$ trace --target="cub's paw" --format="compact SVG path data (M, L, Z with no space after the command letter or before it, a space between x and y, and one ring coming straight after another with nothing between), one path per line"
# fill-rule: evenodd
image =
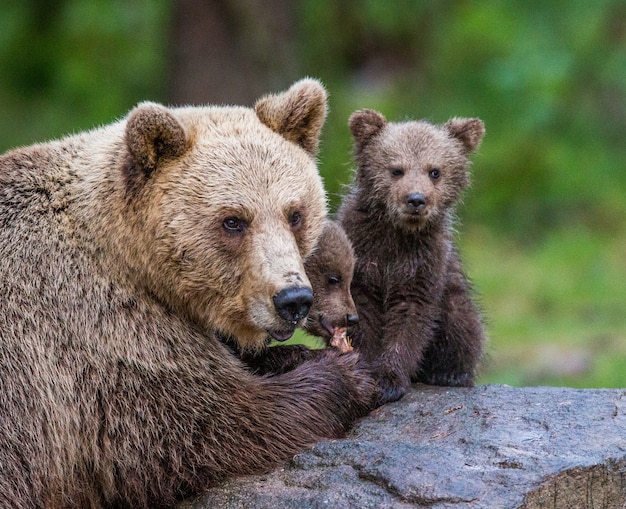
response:
M376 380L376 406L380 406L390 402L396 401L402 398L406 392L408 387L408 383L404 383L394 374L387 374L389 373L378 376Z

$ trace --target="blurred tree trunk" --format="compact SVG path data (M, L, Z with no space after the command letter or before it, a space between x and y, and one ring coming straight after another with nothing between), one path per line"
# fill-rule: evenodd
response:
M268 92L281 90L297 78L296 43L296 2L289 0L173 0L171 25L168 100L173 104L200 104L204 103L249 105L258 97Z

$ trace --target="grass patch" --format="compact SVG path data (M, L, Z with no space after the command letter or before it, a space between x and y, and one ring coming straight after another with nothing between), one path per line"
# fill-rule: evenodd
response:
M283 342L279 342L274 340L270 343L270 346L285 345L303 344L307 346L312 349L320 349L325 347L325 344L322 339L310 335L301 329L297 329L292 337L288 340Z
M488 355L479 383L504 383L512 385L560 385L578 387L626 387L626 241L626 234L609 238L586 231L557 231L539 244L527 247L505 242L486 231L474 228L463 233L462 251L467 270L476 285L487 320L489 336Z

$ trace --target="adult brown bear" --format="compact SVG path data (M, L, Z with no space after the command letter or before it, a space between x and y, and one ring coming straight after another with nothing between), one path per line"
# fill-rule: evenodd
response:
M283 375L270 378L252 375L216 338L215 330L237 338L242 348L253 349L269 335L285 340L304 320L313 297L302 263L319 237L325 215L325 197L314 159L326 111L326 93L318 81L301 80L284 93L263 98L253 107L193 107L172 109L145 102L118 123L56 141L14 150L0 157L0 507L165 507L223 477L268 469L319 438L340 436L368 407L373 387L368 373L360 368L357 355L328 352Z

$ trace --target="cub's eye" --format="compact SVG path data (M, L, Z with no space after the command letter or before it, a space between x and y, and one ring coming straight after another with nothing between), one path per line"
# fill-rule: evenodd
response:
M434 180L436 180L440 178L441 174L440 170L437 168L432 168L429 173L429 177Z
M300 212L296 211L297 212L293 212L289 218L289 223L292 228L297 228L302 222L302 216Z
M223 221L222 225L225 230L230 233L241 233L245 231L248 226L246 221L242 219L235 217L228 217Z
M404 174L405 173L403 169L395 167L389 170L391 175L394 177L402 177Z
M333 274L328 276L328 284L332 286L336 286L342 283L342 279L340 275Z

